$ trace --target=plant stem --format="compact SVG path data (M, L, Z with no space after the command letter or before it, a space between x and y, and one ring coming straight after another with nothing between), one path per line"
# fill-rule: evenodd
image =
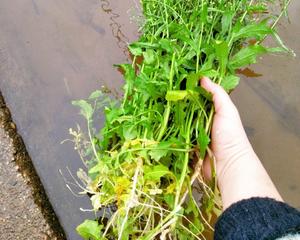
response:
M184 181L185 180L188 168L189 158L189 152L186 152L182 170L180 179L177 192L176 193L175 201L174 205L177 206L179 202L181 191L182 193L182 189ZM191 127L194 115L194 106L193 104L191 110L190 114L190 118L188 123L188 127L186 129L186 149L188 150L190 147L190 141Z
M162 138L165 133L168 123L171 109L171 105L170 101L167 101L167 106L165 110L163 123L158 136L157 140L158 142L161 141ZM169 79L169 88L171 91L173 87L174 69L175 58L175 54L174 52L172 59L170 74Z

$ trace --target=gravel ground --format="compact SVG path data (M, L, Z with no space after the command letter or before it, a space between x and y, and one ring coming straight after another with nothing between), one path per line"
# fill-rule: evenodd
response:
M7 240L24 239L28 240L39 239L53 239L50 227L46 222L40 210L34 202L31 191L31 189L27 184L22 176L19 172L14 160L14 148L12 142L12 140L0 125L0 234L0 239Z

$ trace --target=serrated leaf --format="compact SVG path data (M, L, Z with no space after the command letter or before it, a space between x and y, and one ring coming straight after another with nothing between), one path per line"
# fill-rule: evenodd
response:
M76 228L77 233L86 240L101 240L101 231L103 227L102 225L99 225L97 221L90 220L86 220Z
M161 158L166 156L170 150L168 149L172 146L173 142L171 141L167 141L169 142L160 142L160 143L156 145L154 149L149 151L149 156L150 154L151 158L158 162Z
M171 173L167 167L163 165L157 165L153 167L145 170L144 172L144 176L145 180L155 181L154 182L160 181L160 178L169 174L171 174Z
M151 158L158 162L161 158L167 155L169 150L165 149L157 149L149 151L149 154Z
M234 89L238 86L240 79L238 76L233 75L229 75L227 76L222 79L221 86L228 92Z

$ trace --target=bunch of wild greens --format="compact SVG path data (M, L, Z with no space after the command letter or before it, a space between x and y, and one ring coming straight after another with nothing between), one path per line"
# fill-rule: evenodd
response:
M213 230L209 224L211 216L219 213L221 207L219 201L213 160L211 161L213 179L209 182L204 181L201 166L206 153L210 153L209 149L211 124L214 112L210 94L199 86L199 79L203 76L208 76L229 91L237 86L239 79L236 75L236 70L255 62L260 54L287 51L274 29L278 19L286 9L289 1L244 0L141 0L144 17L141 38L128 46L133 58L132 64L117 65L124 73L125 83L123 100L119 102L107 99L100 91L95 91L87 101L82 100L74 102L81 110L88 122L89 141L84 146L87 153L81 150L81 155L89 158L88 162L89 168L88 175L85 179L85 191L90 195L94 211L102 210L101 217L97 221L87 220L76 229L84 239L139 239L148 240L157 238L164 239L204 239L205 230ZM105 124L98 137L93 131L93 113L99 110L99 105L104 104ZM261 43L270 34L280 45L275 48L264 47ZM270 12L269 8L277 4L283 7L283 12L278 16ZM80 135L73 131L77 148L81 146Z

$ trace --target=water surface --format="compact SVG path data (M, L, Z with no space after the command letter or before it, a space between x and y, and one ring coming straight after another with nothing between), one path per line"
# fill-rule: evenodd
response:
M279 28L279 32L287 46L294 50L297 56L294 58L290 56L265 56L255 65L250 67L257 73L262 74L262 77L252 78L244 78L238 88L233 94L233 98L239 109L245 126L247 130L254 148L268 171L285 200L294 206L300 208L300 105L300 17L300 1L292 1L289 9L290 21L281 21ZM266 42L271 45L271 40Z
M22 136L34 164L56 213L66 232L68 239L79 239L74 230L77 225L92 214L81 212L79 208L90 208L88 197L80 198L75 198L66 187L64 180L58 171L61 169L64 176L71 180L66 168L68 167L75 175L78 168L82 166L80 159L71 144L60 145L61 141L69 137L68 132L69 127L75 127L77 122L83 124L77 109L70 104L72 100L87 97L92 91L105 85L111 88L120 88L122 81L121 75L111 66L115 63L122 63L128 59L124 52L127 42L136 39L136 25L130 23L130 18L127 12L134 4L131 0L116 0L111 2L95 0L84 1L80 0L53 0L49 1L35 0L1 0L0 8L0 88L11 111L19 132Z

